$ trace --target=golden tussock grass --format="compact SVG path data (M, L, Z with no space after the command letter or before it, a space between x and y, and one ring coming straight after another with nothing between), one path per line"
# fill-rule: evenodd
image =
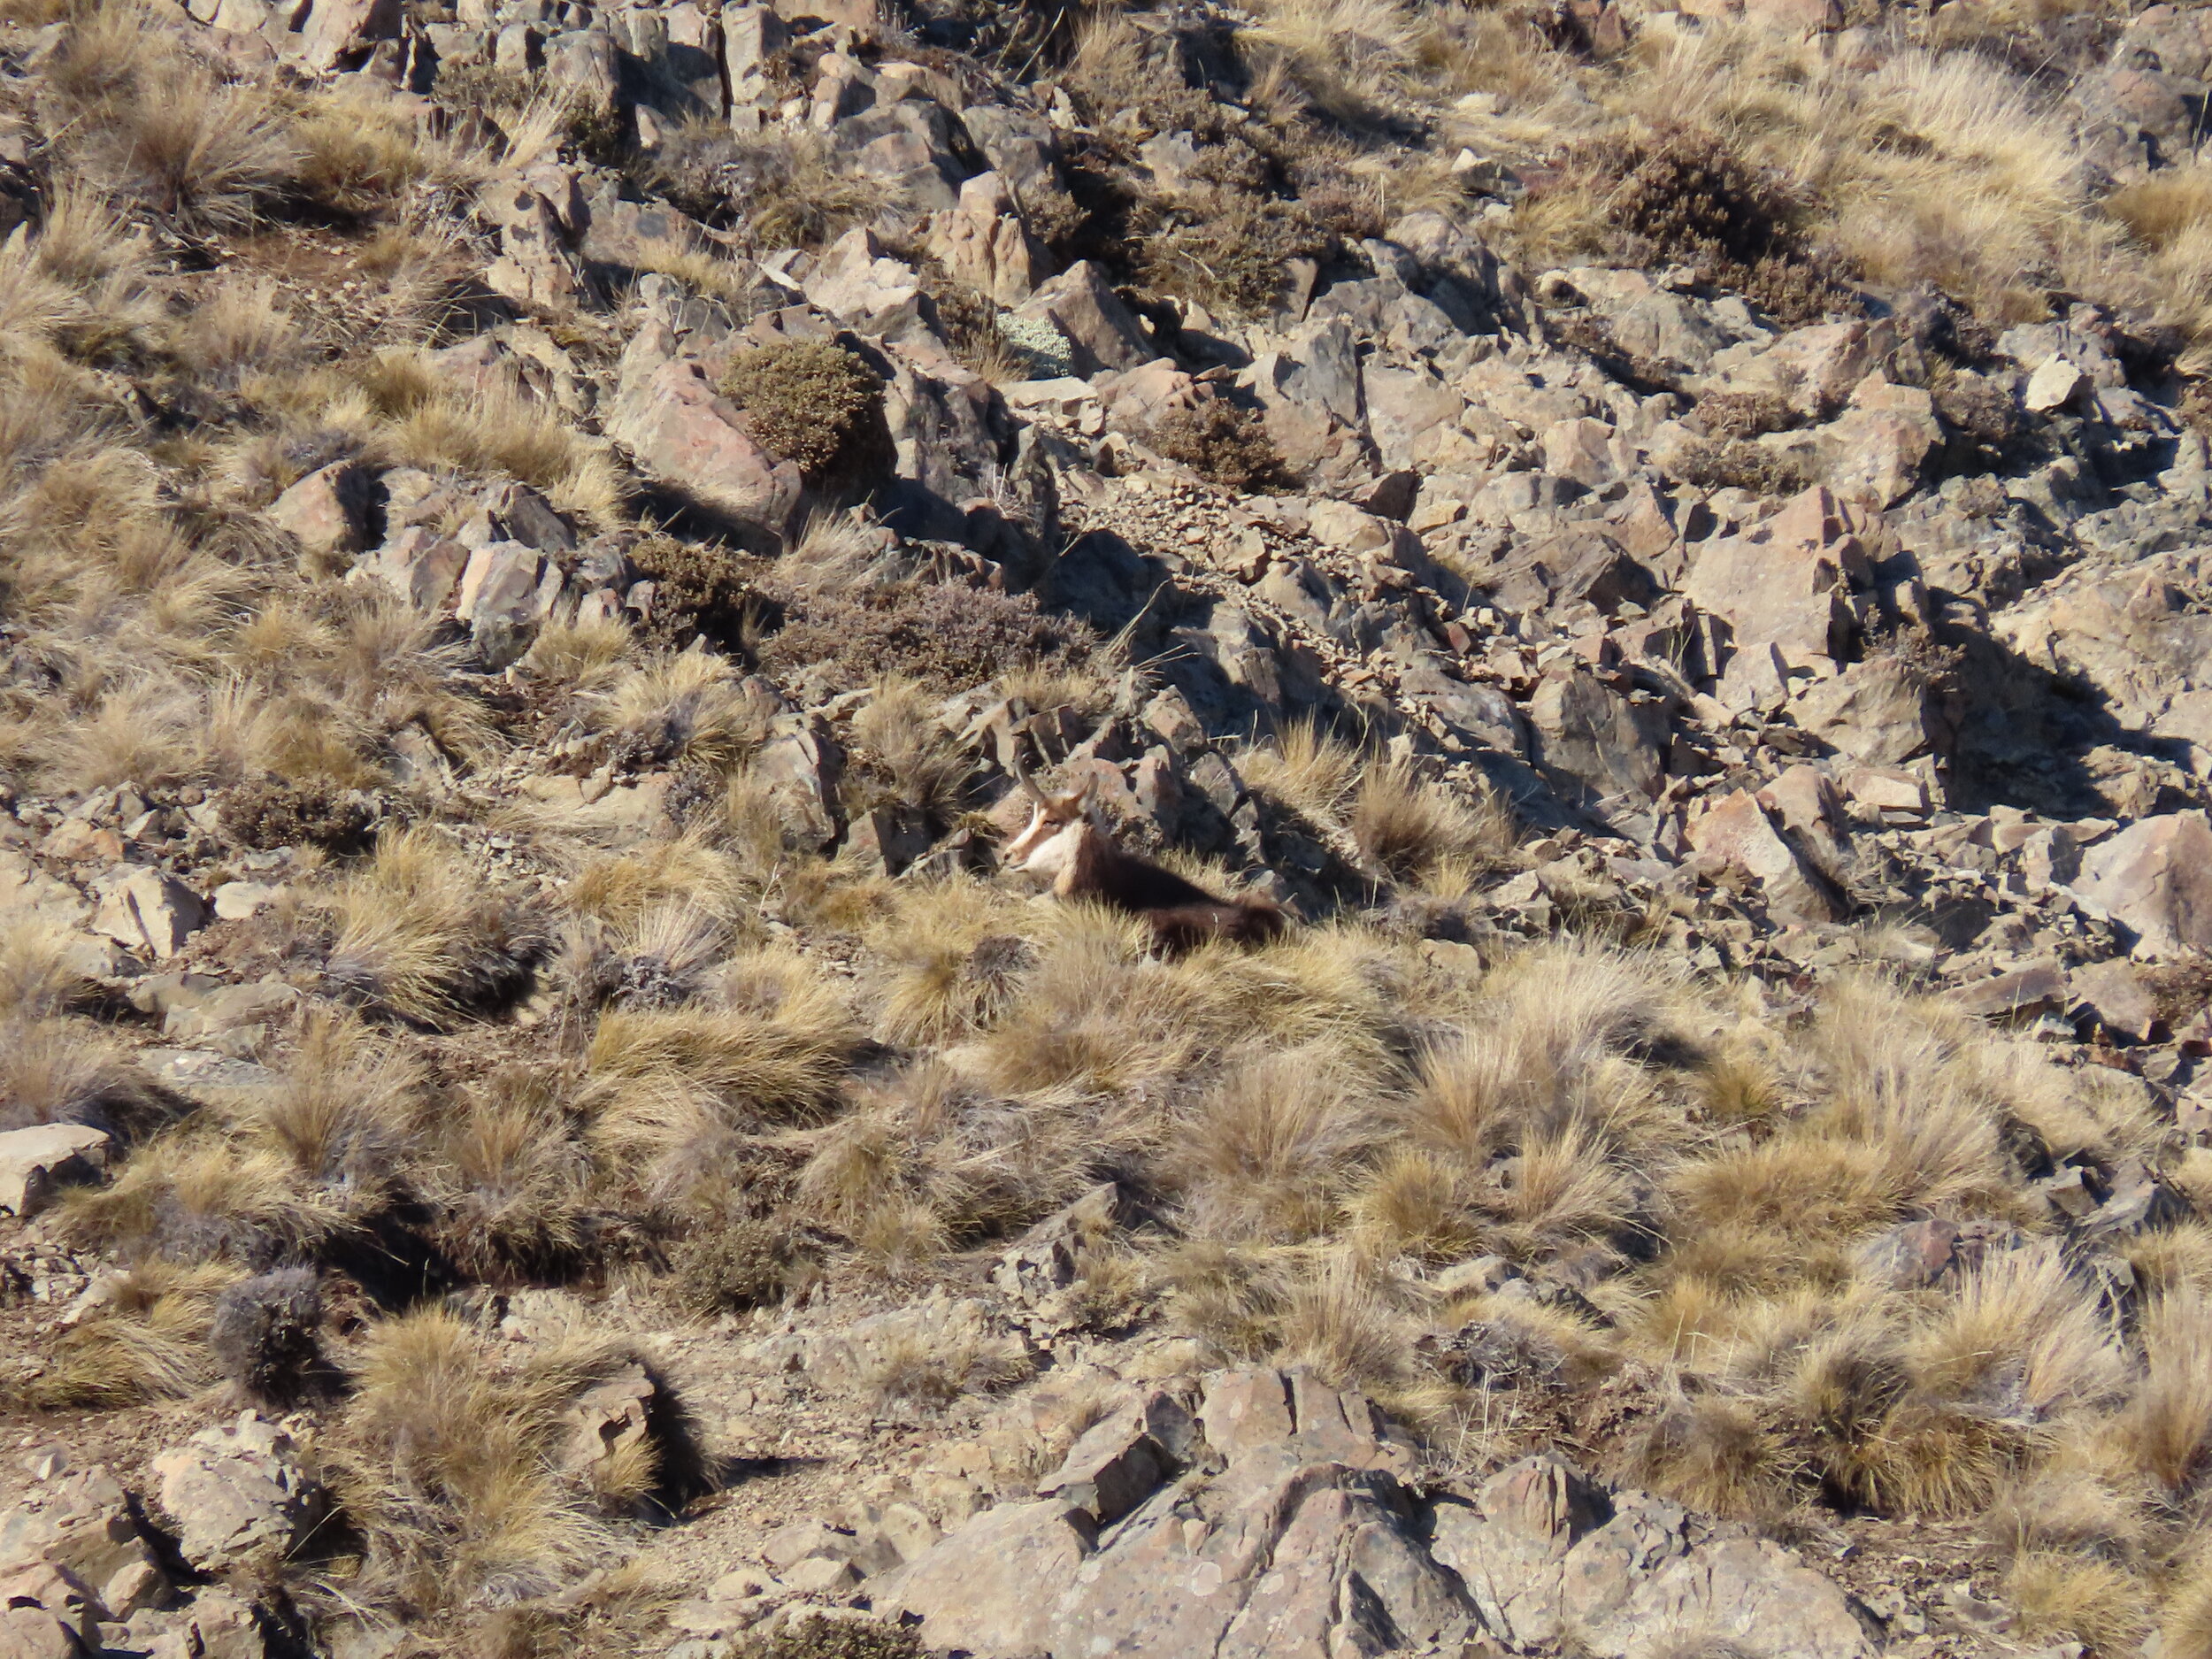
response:
M844 1001L800 958L763 951L734 958L702 1002L672 1009L611 1009L601 1016L586 1056L590 1082L585 1102L594 1141L618 1158L643 1166L679 1158L685 1148L726 1129L818 1121L837 1099L858 1033Z
M542 1594L598 1557L611 1540L586 1479L564 1471L570 1428L563 1415L573 1397L630 1356L604 1344L560 1340L512 1358L448 1310L430 1308L373 1325L353 1364L354 1395L326 1454L334 1482L366 1543L366 1591L424 1609L480 1597L504 1601Z
M326 981L341 995L431 1028L448 1025L469 1010L493 1005L516 994L527 981L546 942L528 906L488 882L465 850L436 828L420 826L386 833L368 862L343 876L320 900L336 934L324 970Z
M218 1381L216 1365L205 1342L218 1295L241 1276L241 1269L217 1263L179 1264L154 1262L127 1271L104 1287L105 1296L87 1317L65 1330L51 1347L43 1370L13 1390L23 1405L45 1411L71 1407L102 1409L194 1395Z

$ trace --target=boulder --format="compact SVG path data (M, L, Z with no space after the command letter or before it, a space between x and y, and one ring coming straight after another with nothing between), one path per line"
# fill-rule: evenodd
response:
M1754 795L1739 789L1711 802L1704 812L1688 820L1684 835L1700 861L1715 871L1733 870L1755 881L1771 914L1784 921L1827 922L1838 919L1839 909L1826 886L1802 864L1794 849L1775 829Z
M1049 323L1069 342L1075 374L1087 378L1104 371L1130 370L1160 355L1146 327L1120 299L1096 265L1084 260L1037 289L1016 311L1017 318Z
M773 457L746 433L735 407L716 392L698 362L677 357L663 364L634 386L626 387L608 426L609 434L629 448L641 469L718 512L781 535L788 531L803 492L799 467Z
M379 582L424 614L434 614L445 607L471 556L463 544L420 525L407 525L356 563L349 580Z
M106 1164L110 1138L104 1131L80 1124L55 1122L0 1132L0 1212L29 1217L51 1202L62 1187L92 1181Z
M349 557L364 545L373 485L373 474L359 462L342 460L311 472L287 488L268 509L268 516L278 526L290 534L310 555L325 559Z
M1581 784L1599 801L1629 794L1648 800L1655 795L1663 775L1663 748L1669 733L1663 706L1636 702L1578 664L1563 664L1548 670L1530 701L1527 715L1534 734L1537 763L1547 772Z
M2212 829L2203 810L2198 810L2137 821L2081 854L2080 872L2072 884L2075 894L2094 904L2137 936L2137 954L2157 956L2212 947Z
M160 1508L175 1525L180 1555L195 1568L210 1572L251 1563L268 1565L281 1561L323 1516L324 1496L290 1435L250 1410L232 1427L202 1431L183 1446L157 1455L150 1464Z
M1768 1540L1739 1538L1693 1544L1686 1513L1677 1505L1631 1491L1607 1495L1555 1458L1538 1455L1501 1471L1479 1489L1477 1506L1440 1502L1434 1510L1432 1554L1456 1572L1492 1630L1524 1651L1571 1638L1578 1650L1609 1659L1656 1659L1663 1654L1722 1652L1748 1659L1868 1659L1880 1649L1869 1616L1835 1584Z
M953 278L1006 308L1023 304L1049 272L1050 258L1029 234L1001 175L987 172L967 180L962 187L957 208L933 216L926 231L926 244Z
M150 865L125 865L107 885L92 924L93 931L155 959L166 959L182 949L192 934L206 925L209 912L201 897L181 881Z
M1955 729L1927 676L1914 664L1886 653L1847 665L1839 674L1811 682L1793 701L1793 710L1798 726L1866 766L1889 767L1925 754L1947 752L1955 735Z
M1049 1500L1007 1504L980 1513L910 1563L872 1584L872 1601L878 1610L918 1617L920 1639L932 1649L965 1650L983 1659L1052 1652L1056 1594L1070 1584L1095 1548L1095 1532L1088 1517L1064 1502Z

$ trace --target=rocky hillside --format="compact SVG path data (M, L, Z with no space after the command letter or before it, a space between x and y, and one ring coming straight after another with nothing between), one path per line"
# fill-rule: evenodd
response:
M0 1657L854 1659L1518 1654L1612 1659L2212 1659L2212 9L1882 0L1256 0L1251 9L963 1L0 0ZM1265 922L1245 945L1156 926L1023 839L1040 789L1085 802L1094 834Z

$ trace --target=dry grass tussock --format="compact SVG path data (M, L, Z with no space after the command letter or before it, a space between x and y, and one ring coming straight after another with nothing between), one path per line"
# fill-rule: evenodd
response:
M579 1338L539 1345L518 1357L449 1311L433 1307L373 1325L353 1366L354 1395L326 1456L336 1488L364 1539L370 1591L421 1610L479 1598L504 1602L543 1594L601 1555L610 1540L603 1507L584 1475L565 1409L587 1387L633 1360L627 1350ZM649 1456L637 1485L649 1491L657 1479Z

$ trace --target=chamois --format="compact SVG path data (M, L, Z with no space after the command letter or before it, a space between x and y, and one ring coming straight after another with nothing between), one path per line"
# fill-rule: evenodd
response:
M1017 751L1012 761L1017 785L1033 804L1031 823L1005 848L1004 866L1050 878L1054 894L1063 899L1090 898L1146 920L1158 946L1177 954L1215 939L1242 944L1263 943L1282 933L1287 923L1281 908L1263 901L1223 900L1157 864L1118 848L1091 799L1092 780L1070 793L1050 795L1032 780Z

